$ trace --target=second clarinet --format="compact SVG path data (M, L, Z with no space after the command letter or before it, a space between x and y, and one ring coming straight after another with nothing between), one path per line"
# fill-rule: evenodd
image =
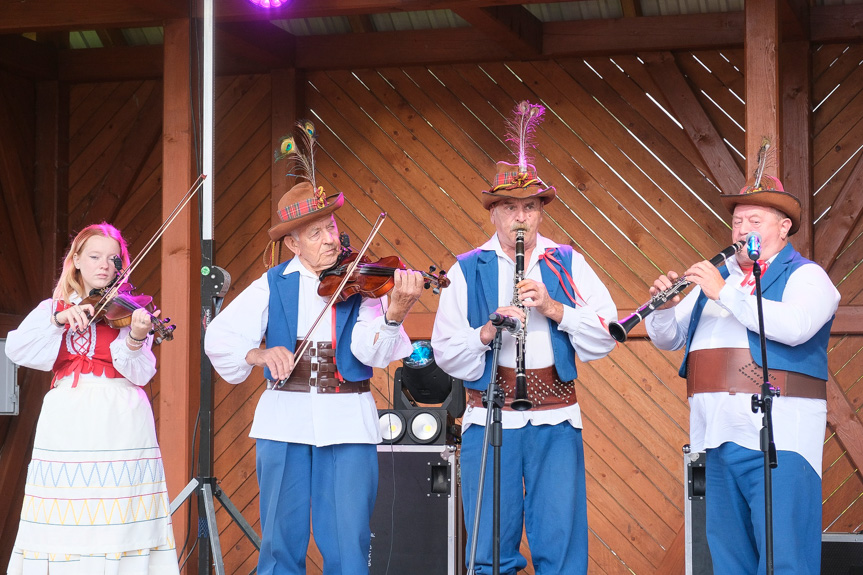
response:
M684 276L680 276L671 287L658 293L649 301L637 309L630 315L618 322L614 321L609 323L609 332L613 339L619 342L625 342L630 330L642 320L682 291L692 283ZM709 260L712 265L719 267L736 254L746 243L745 239L734 243Z
M512 305L519 308L525 315L525 319L519 331L515 334L516 342L516 378L515 395L511 404L512 410L523 411L531 409L532 403L527 396L527 389L525 364L526 342L526 332L528 321L527 310L518 293L518 285L524 278L524 270L525 266L524 257L524 229L518 229L516 233L515 254L515 267L513 295Z

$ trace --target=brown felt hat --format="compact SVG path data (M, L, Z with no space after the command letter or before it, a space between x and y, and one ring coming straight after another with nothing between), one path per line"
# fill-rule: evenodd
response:
M488 209L495 203L506 198L524 199L531 198L540 198L544 204L551 202L556 196L556 189L552 186L548 186L539 178L533 165L527 163L525 171L521 171L518 165L502 161L497 163L497 170L493 186L490 190L482 192L481 200L484 208Z
M785 191L779 179L772 176L762 175L759 184L755 184L754 178L750 179L738 194L721 194L720 199L728 211L733 214L735 206L740 204L774 208L785 214L792 222L788 235L793 235L799 229L801 217L801 204L795 196Z
M269 237L274 241L278 241L294 230L311 221L329 215L342 206L344 202L344 197L341 193L327 197L322 187L315 189L311 183L304 181L294 186L282 196L277 205L277 214L281 222L268 230Z

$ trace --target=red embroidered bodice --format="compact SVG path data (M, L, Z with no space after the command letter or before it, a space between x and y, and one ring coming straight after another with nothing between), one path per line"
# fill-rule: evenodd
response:
M122 377L113 365L110 345L117 337L120 330L109 327L105 322L94 322L82 334L70 330L68 324L64 330L62 340L57 358L53 367L54 375L52 385L61 378L74 374L73 388L77 386L79 375L84 374L103 375L110 378ZM57 305L57 310L61 311L70 306L61 301Z

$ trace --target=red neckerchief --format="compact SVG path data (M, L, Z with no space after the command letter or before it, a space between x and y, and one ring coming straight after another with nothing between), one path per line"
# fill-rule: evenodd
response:
M553 248L547 248L545 252L539 255L539 260L546 259L550 270L557 276L559 283L567 297L573 304L576 308L585 304L579 304L578 299L586 302L585 298L579 292L569 272L553 254L556 250ZM568 288L561 275L554 266L548 262L552 262L563 271L574 293L570 294ZM605 319L597 315L602 326L607 329L607 325Z
M755 285L754 264L745 275L743 279L740 283L741 287L747 287L752 286L750 294L754 294L756 289ZM761 269L761 276L763 277L767 270L769 265L769 262L763 260L759 260L757 262ZM740 271L743 271L742 267Z

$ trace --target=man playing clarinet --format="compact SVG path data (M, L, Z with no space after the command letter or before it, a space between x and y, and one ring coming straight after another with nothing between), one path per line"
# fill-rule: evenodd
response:
M509 138L519 143L518 165L498 162L494 188L481 194L497 233L476 250L461 255L450 273L451 286L442 293L431 339L437 364L447 373L463 380L468 391L468 406L462 422L461 472L465 518L469 531L474 522L486 413L480 393L487 388L492 367L491 344L497 329L488 319L492 311L518 320L525 334L503 333L497 376L506 398L502 416L500 573L513 575L528 564L519 550L524 526L526 530L536 575L584 575L588 568L588 538L581 414L576 395L576 353L582 362L603 357L615 346L604 323L616 319L616 309L606 288L579 253L538 234L544 206L555 198L555 188L546 185L525 158L526 138L542 115L542 106L521 102L515 110ZM492 458L488 457L476 556L476 574L491 574L493 565L492 546ZM516 391L517 369L524 367L526 383ZM521 412L512 408L514 398L523 405L532 408ZM523 336L523 347L516 343Z
M706 530L715 575L765 574L765 501L764 458L759 439L763 415L752 411L751 396L761 391L763 374L753 263L745 249L720 269L703 260L685 272L685 277L698 286L681 301L679 295L645 320L648 334L659 349L686 349L679 376L686 377L691 411L690 438L692 451L706 451ZM770 384L781 391L773 400L773 424L779 466L772 470L774 569L775 574L817 575L820 571L821 531L821 463L826 421L827 342L840 295L823 269L796 252L787 239L799 229L801 214L800 202L760 168L739 194L721 195L721 200L732 213L732 239L739 242L754 231L762 238L759 265L762 270L763 316ZM650 290L651 296L670 287L678 275L671 271L656 280Z

